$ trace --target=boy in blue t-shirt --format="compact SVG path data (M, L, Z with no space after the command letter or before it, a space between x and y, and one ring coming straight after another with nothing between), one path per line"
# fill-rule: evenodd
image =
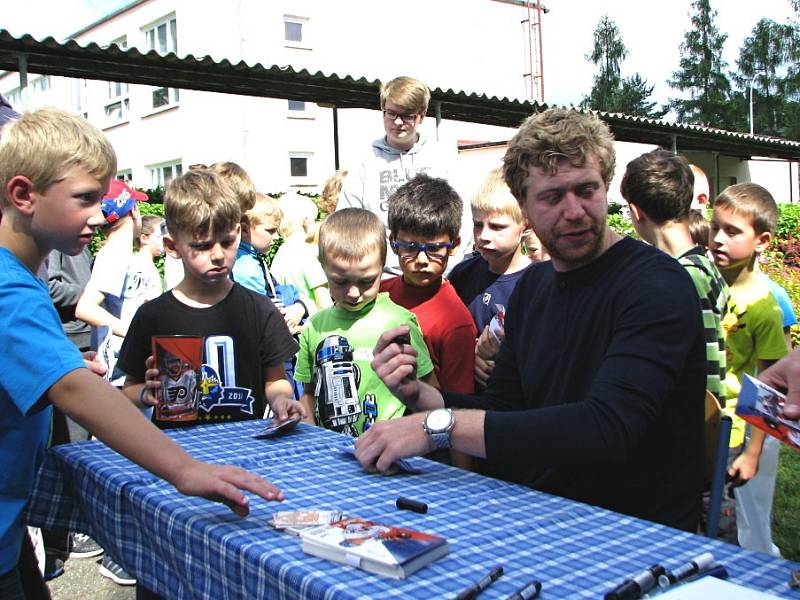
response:
M239 515L248 514L248 500L237 488L248 490L270 500L282 500L281 491L265 481L236 467L207 464L197 461L149 423L123 395L88 369L76 347L66 339L44 283L35 276L46 256L54 249L75 256L91 241L95 229L104 221L99 204L117 167L114 150L101 132L79 117L57 109L45 109L25 114L17 121L4 126L0 140L0 209L0 326L3 332L3 360L0 366L0 460L5 468L0 489L0 597L35 597L48 591L37 572L22 574L19 567L35 561L22 517L48 438L52 404L96 434L113 449L174 484L184 493L223 501Z

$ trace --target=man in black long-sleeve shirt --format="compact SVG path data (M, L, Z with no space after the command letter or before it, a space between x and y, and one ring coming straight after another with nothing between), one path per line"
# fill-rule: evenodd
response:
M531 487L691 531L695 530L700 506L705 355L698 298L689 277L677 262L654 248L616 234L606 225L607 189L614 172L613 138L605 125L593 116L555 109L530 117L511 142L504 163L504 177L551 256L551 262L534 265L519 283L508 305L504 341L486 392L481 397L441 393L413 378L415 359L409 346L391 342L402 330L386 331L375 350L374 369L392 391L418 414L373 425L357 442L357 457L366 468L388 471L396 458L425 453L438 446L450 446L502 466ZM444 406L473 410L448 411Z

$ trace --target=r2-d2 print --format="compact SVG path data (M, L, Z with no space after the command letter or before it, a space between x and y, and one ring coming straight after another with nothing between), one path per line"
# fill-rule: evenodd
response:
M320 341L315 354L314 389L320 420L324 427L356 437L357 433L354 425L361 413L361 409L358 393L360 374L358 366L353 363L353 350L345 336L331 335Z

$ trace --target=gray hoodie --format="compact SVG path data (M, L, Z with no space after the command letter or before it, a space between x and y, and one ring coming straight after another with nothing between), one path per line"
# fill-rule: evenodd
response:
M388 145L385 136L373 142L369 154L365 157L357 168L350 170L338 200L337 209L351 207L364 208L378 215L388 230L388 198L399 187L420 173L435 177L450 179L453 173L457 152L454 145L439 143L420 133L420 137L414 146L406 152ZM399 263L395 254L390 250L387 255L385 274L400 275ZM471 228L471 217L468 213L469 209L469 202L464 202L467 222Z

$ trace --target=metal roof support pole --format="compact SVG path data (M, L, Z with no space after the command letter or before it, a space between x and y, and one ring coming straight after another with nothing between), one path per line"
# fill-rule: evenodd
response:
M714 159L714 176L715 188L712 192L711 196L715 198L720 192L720 177L719 160L720 156L718 152L712 152Z
M339 170L339 146L338 123L338 109L335 105L332 107L333 123L334 153L335 170Z
M790 203L794 202L793 195L793 184L792 165L792 161L788 160L787 163L788 167L789 183L789 201Z
M673 134L671 135L672 149L672 153L677 156L677 135Z
M20 84L20 88L23 89L27 87L28 83L27 81L28 71L27 54L23 53L18 53L17 58L19 67L18 70Z
M434 106L436 122L436 138L439 142L439 127L442 119L441 114L441 101L435 101Z

